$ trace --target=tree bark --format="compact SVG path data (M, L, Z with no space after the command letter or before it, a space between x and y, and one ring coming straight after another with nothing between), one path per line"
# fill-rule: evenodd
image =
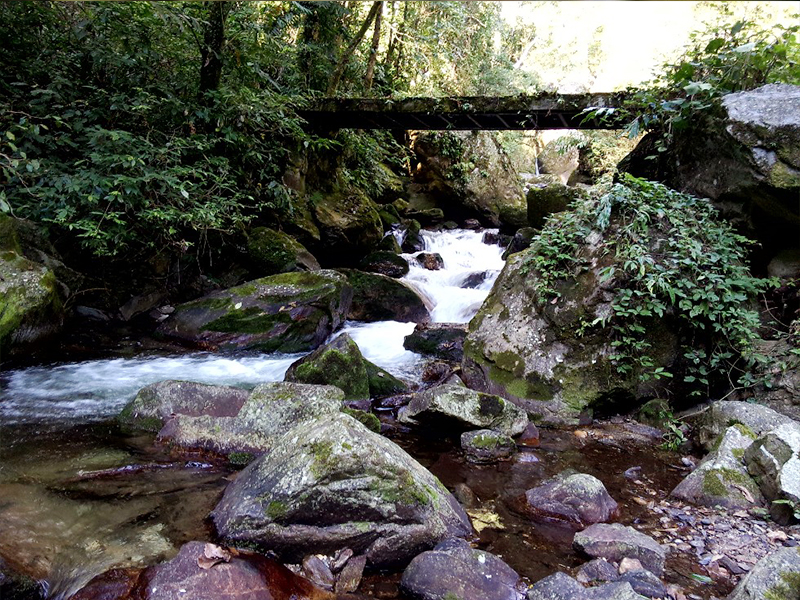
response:
M207 11L207 19L203 28L203 41L201 47L201 59L199 93L201 99L207 92L217 90L220 84L223 65L222 53L225 42L225 21L231 8L231 2L222 2L208 1L204 3Z
M373 83L374 73L377 57L380 38L383 7L384 2L381 1L375 17L375 24L366 73L365 76L365 88L368 92L371 88Z
M354 38L345 50L338 63L332 76L326 92L329 97L335 94L342 76L349 61L358 45L362 40L367 30L375 19L382 4L382 1L375 1L372 6L364 22Z

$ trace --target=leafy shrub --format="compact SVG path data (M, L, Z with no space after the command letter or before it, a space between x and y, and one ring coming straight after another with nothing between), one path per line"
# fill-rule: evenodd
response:
M687 334L681 341L685 368L682 380L694 394L708 394L727 386L747 386L754 383L754 367L763 359L756 351L758 315L750 303L772 283L751 275L745 263L749 241L720 219L708 201L675 191L659 184L624 175L621 183L615 184L601 197L578 201L571 211L551 217L539 235L534 238L526 258L526 267L535 277L533 285L538 303L545 304L560 296L559 283L573 280L589 266L580 251L592 232L603 232L605 241L604 253L614 259L601 272L601 279L615 286L611 317L583 324L584 330L596 327L612 332L613 361L620 373L639 372L643 378L672 378L673 374L657 364L651 355L646 333L651 320L668 318L680 324Z

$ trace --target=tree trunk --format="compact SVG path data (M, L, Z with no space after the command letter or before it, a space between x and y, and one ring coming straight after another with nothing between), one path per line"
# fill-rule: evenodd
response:
M380 38L383 7L384 2L380 2L380 6L377 11L375 19L375 24L366 73L365 76L365 88L368 92L372 86L374 76L374 72L376 63Z
M217 90L220 84L223 64L222 53L225 42L225 21L231 7L231 2L224 2L206 1L205 5L207 12L207 19L203 27L203 41L201 47L201 60L199 94L201 98L208 92Z
M335 94L342 76L349 61L373 20L375 19L382 4L382 1L376 1L373 4L364 22L354 38L345 50L339 61L331 79L326 92L329 97Z

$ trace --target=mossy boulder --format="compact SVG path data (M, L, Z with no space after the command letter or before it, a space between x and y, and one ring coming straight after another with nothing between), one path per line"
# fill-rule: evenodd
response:
M402 237L401 248L403 252L410 253L418 252L425 249L425 243L421 233L421 224L417 221L413 219L403 220L404 226L402 230Z
M763 435L782 425L795 423L792 419L766 406L750 402L736 401L714 401L693 420L692 424L698 442L708 450L712 450L720 438L730 426L737 425L741 431L746 432L748 436L754 439Z
M318 225L321 238L320 247L317 254L325 265L334 266L345 266L354 264L358 259L373 248L383 238L384 228L376 205L363 191L344 185L338 185L331 191L312 194L310 202L315 220Z
M364 271L380 274L394 278L399 278L405 276L409 271L408 261L401 256L390 251L378 250L370 253L361 260L359 264L359 268Z
M355 342L347 333L343 333L330 342L318 348L313 352L292 364L287 371L285 377L286 381L314 384L334 385L343 391L345 400L367 399L406 391L407 387L387 372L364 358Z
M321 269L319 263L307 249L293 238L285 233L264 227L259 227L252 230L249 234L247 244L248 257L253 270L262 276L295 271L312 271Z
M529 189L526 196L527 208L527 221L529 226L540 230L549 215L567 210L572 202L587 195L582 188L570 187L558 182L534 183Z
M334 271L322 270L310 272L285 273L258 279L233 288L214 292L202 298L177 306L174 313L158 329L161 334L196 344L202 347L227 349L248 348L287 353L313 350L344 323L352 298L352 289L343 275Z
M404 322L426 323L430 321L430 313L426 302L419 293L403 282L388 276L351 269L342 269L339 271L346 276L353 289L353 297L347 317L352 320L368 322L390 320Z
M143 388L136 397L122 412L119 418L125 426L158 432L158 440L176 449L187 451L202 451L231 457L231 462L247 462L252 457L272 450L276 441L290 428L310 419L322 418L339 412L344 395L340 389L332 386L279 382L259 385L251 392L234 388L178 381L164 381Z
M457 323L422 323L417 325L412 333L404 338L403 345L405 349L421 354L455 362L461 362L463 355L463 343L467 333L467 325Z
M404 563L445 538L469 536L472 530L469 520L457 502L435 477L394 443L370 431L354 419L342 413L326 418L304 423L291 429L275 445L273 451L250 464L227 489L211 516L219 536L228 543L275 551L283 560L298 561L310 553L330 554L345 547L365 556L373 567L381 567Z
M419 163L415 173L415 181L422 186L424 192L438 197L446 214L452 214L458 219L476 217L488 225L514 229L526 225L526 212L525 199L520 178L499 142L495 133L482 131L454 131L440 132L424 131L412 133L412 148Z
M778 549L763 557L741 580L732 593L728 596L727 600L794 600L800 597L800 549L793 547Z
M469 462L480 464L489 464L512 457L516 452L516 444L512 438L497 431L484 429L461 433L460 444Z
M717 448L704 458L700 465L683 480L670 494L674 497L693 504L713 507L718 505L730 508L740 508L765 507L765 501L758 486L749 474L743 460L744 452L754 441L754 437L741 427L731 426L720 437Z
M529 421L524 412L512 403L498 396L478 392L459 385L444 384L414 395L409 404L401 409L399 416L401 422L413 424L425 424L436 427L493 429L509 436L517 435L523 432Z

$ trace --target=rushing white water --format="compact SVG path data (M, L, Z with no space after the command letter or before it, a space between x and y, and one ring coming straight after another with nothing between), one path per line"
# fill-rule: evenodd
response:
M166 379L181 379L213 384L253 387L259 383L282 380L289 365L302 355L257 355L227 356L207 353L187 355L107 359L29 368L0 373L0 423L7 424L30 422L80 421L101 420L115 416L142 386ZM442 256L445 268L435 271L426 270L416 262L414 254L403 255L409 260L410 271L405 280L433 303L432 318L435 322L468 322L486 297L503 264L500 247L481 243L483 232L455 230L439 232L422 232L426 252L435 252ZM416 381L426 359L403 348L403 339L413 331L415 324L385 321L374 323L348 322L342 331L351 334L366 358L397 376ZM471 288L463 287L469 278L473 279Z

